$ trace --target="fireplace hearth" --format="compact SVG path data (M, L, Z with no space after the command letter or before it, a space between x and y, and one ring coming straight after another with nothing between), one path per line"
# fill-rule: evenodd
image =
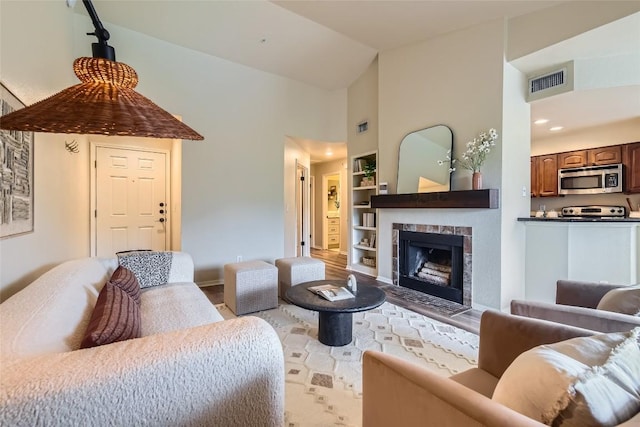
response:
M471 306L471 228L434 225L406 224L393 224L394 264L393 283L401 288L407 288L469 307Z

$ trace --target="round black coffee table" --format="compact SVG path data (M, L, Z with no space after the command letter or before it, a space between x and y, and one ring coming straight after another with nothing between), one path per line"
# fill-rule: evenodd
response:
M346 280L321 280L298 284L287 290L285 296L292 303L303 308L319 312L318 338L321 343L330 346L343 346L349 344L352 340L352 329L353 313L376 308L385 302L385 293L379 288L358 283L356 297L337 301L329 301L318 295L308 290L309 287L330 284L346 287Z

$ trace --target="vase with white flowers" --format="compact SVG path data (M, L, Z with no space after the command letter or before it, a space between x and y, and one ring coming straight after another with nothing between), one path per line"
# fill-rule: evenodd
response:
M482 179L481 168L495 143L498 137L496 129L492 128L487 132L482 132L471 141L467 142L466 149L463 153L461 158L458 159L452 158L450 150L448 151L446 161L439 160L437 164L441 165L448 164L450 173L456 170L454 165L458 164L461 168L469 170L473 173L472 178L472 189L477 190L482 188Z

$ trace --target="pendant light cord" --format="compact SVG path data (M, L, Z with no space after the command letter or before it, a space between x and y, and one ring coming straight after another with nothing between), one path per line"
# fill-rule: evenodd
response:
M110 33L104 27L101 22L93 5L91 0L83 0L83 3L94 25L94 32L86 34L88 35L92 35L97 37L99 43L92 43L92 53L94 58L104 58L112 61L116 61L115 56L115 49L107 43L110 37Z

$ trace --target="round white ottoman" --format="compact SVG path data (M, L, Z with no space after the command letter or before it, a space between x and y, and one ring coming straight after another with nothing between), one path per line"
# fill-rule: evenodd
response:
M281 298L286 300L285 295L286 291L291 287L301 283L312 281L325 279L325 265L323 261L308 257L292 257L277 259L275 262L278 272L278 279L279 293Z
M278 307L278 269L273 265L263 261L247 261L243 262L224 264L224 300L225 304L235 315L240 315L273 308Z

